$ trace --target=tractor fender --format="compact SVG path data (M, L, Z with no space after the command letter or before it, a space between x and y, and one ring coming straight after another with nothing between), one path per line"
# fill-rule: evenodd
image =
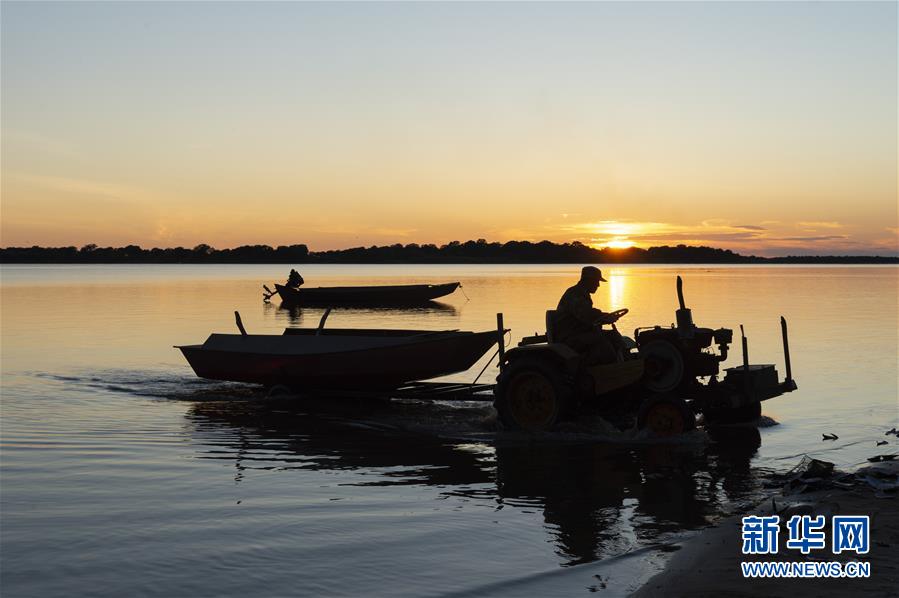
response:
M530 345L513 348L506 352L503 365L510 365L518 360L523 358L543 360L558 366L568 374L575 374L578 370L581 358L580 354L567 345L560 343L548 343L550 344Z

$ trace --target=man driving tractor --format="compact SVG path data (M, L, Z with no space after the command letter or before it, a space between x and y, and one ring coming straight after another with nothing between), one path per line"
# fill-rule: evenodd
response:
M615 323L628 310L619 310L607 313L593 307L591 295L595 293L601 282L608 282L602 276L601 270L593 266L584 266L582 270L579 282L566 290L559 302L553 327L555 339L584 354L587 364L612 363L620 359L625 343L617 330L601 330L602 325Z

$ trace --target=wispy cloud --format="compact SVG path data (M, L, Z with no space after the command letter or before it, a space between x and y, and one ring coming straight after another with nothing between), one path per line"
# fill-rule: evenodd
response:
M805 236L783 237L771 237L766 240L773 241L790 241L811 242L815 242L831 240L845 240L849 237L845 235L824 235L822 236Z
M369 231L373 234L381 236L394 237L409 237L418 231L418 229L412 228L405 229L395 228L376 228Z
M10 142L40 153L71 159L75 159L80 160L85 158L75 145L65 141L30 131L10 130L7 128L4 132L4 142Z
M823 228L826 229L837 229L842 228L845 226L838 222L830 221L801 221L797 223L801 227L814 230Z
M103 198L119 200L137 200L150 198L152 194L145 189L113 183L84 179L79 179L45 175L13 174L13 178L35 187L59 193L83 195L91 196L96 199Z

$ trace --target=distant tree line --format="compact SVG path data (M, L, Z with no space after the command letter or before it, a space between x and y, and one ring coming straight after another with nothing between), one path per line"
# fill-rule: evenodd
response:
M597 249L578 242L560 244L544 241L535 243L527 241L491 242L480 240L463 242L454 241L445 245L415 244L363 247L317 252L310 252L305 244L272 247L265 245L249 245L228 249L216 249L203 243L191 249L182 247L144 249L136 245L117 248L102 247L92 244L81 247L16 247L0 248L0 263L283 263L287 264L320 263L699 263L707 264L726 263L899 263L899 257L863 256L793 256L770 258L740 255L729 250L700 246L685 245L618 249Z

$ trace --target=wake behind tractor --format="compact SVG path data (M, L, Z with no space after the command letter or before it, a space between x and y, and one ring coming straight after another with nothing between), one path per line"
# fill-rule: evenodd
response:
M682 280L678 275L676 325L669 327L656 326L636 328L633 340L625 338L625 347L615 364L586 365L585 357L553 337L554 310L547 311L546 334L523 338L517 347L502 354L494 404L505 427L509 429L545 430L586 410L630 415L630 422L636 417L636 425L657 438L689 431L695 427L697 414L703 414L706 424L750 422L759 418L763 401L798 389L791 372L786 319L781 318L786 374L786 379L780 382L774 364L749 364L747 340L741 327L742 365L724 369L724 377L720 379L720 364L727 358L729 346L733 340L733 331L725 328L712 329L695 326L691 310L685 307Z

